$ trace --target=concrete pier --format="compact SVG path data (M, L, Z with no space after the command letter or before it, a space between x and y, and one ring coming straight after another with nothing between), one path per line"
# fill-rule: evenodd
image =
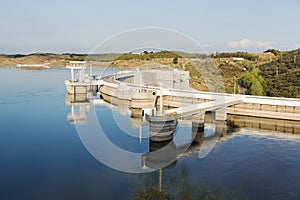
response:
M162 142L169 141L173 139L173 133L175 132L177 124L177 120L175 117L159 116L146 115L146 119L150 122L150 140L156 142Z
M215 113L215 120L219 121L223 121L227 120L227 108L225 107L214 111Z
M192 116L192 145L194 144L201 145L203 143L204 137L204 129L205 117L205 113L201 113Z

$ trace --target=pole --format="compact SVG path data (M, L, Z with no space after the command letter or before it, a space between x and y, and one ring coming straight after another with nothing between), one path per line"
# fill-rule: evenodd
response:
M234 75L234 94L236 94L236 77Z
M71 70L71 80L74 81L74 71L72 67Z
M162 87L160 87L160 116L162 116L163 112L163 98L162 91Z

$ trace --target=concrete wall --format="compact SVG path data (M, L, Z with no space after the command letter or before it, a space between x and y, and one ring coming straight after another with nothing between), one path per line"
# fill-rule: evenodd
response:
M256 117L260 117L278 119L293 120L300 121L300 107L295 106L277 105L273 105L254 103L242 103L227 108L227 113L229 114L240 115Z
M177 89L182 89L186 90L189 89L189 81L190 77L188 71L184 71L170 70L164 71L150 70L148 71L138 71L134 77L133 79L133 83L137 85L157 85L155 86L162 85L163 87Z
M268 97L241 95L236 95L216 93L196 91L180 90L176 90L179 89L184 89L184 87L188 87L189 76L188 72L172 70L166 71L149 70L147 71L137 71L135 77L128 79L128 83L133 83L138 85L151 84L157 83L157 85L161 84L170 88L169 93L166 92L163 98L164 107L180 107L192 104L196 104L216 99L224 98L224 102L226 97L240 97L243 103L239 103L233 106L228 107L225 113L229 114L276 119L300 121L300 99L284 98ZM132 100L133 97L138 93L139 87L129 87L124 83L120 83L116 86L112 86L102 85L100 89L101 93L116 97L122 99ZM153 94L150 99L152 103L154 100L159 107L159 96L156 96L156 100L152 99ZM143 106L146 95L145 98L137 98L136 100L141 102ZM170 89L176 87L178 89L172 89ZM115 83L108 83L114 85ZM154 91L157 89L151 89Z

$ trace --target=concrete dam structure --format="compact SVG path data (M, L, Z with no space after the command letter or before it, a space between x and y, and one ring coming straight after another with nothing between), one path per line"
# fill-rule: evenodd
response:
M75 81L72 75L73 81L77 84L73 84L71 91L75 91L86 93L92 89L100 93L101 97L106 101L112 103L113 99L125 100L129 102L132 117L139 117L152 123L151 130L155 130L152 136L154 141L172 140L173 128L178 118L189 116L197 116L198 123L204 123L205 113L209 112L213 113L214 121L223 121L227 120L227 114L232 115L296 121L300 121L300 99L267 97L208 92L203 92L192 89L189 85L190 76L188 71L173 69L162 70L160 69L149 69L143 70L137 69L133 71L121 71L115 74L104 77L91 79L84 79L85 81ZM169 131L167 127L163 125L170 124ZM82 87L77 91L76 87ZM81 80L83 80L81 70ZM70 88L70 84L65 86ZM159 130L163 130L161 134ZM165 123L167 118L168 123ZM169 135L164 134L169 133Z

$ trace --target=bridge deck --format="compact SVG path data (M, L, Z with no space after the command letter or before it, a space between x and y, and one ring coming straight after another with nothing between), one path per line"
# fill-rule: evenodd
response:
M241 103L243 98L239 97L231 96L233 97L227 97L223 99L218 99L213 101L197 104L195 104L187 106L171 109L165 111L166 114L170 114L175 113L179 116L190 115L196 114L202 111L212 111L224 108L228 106L229 106Z

